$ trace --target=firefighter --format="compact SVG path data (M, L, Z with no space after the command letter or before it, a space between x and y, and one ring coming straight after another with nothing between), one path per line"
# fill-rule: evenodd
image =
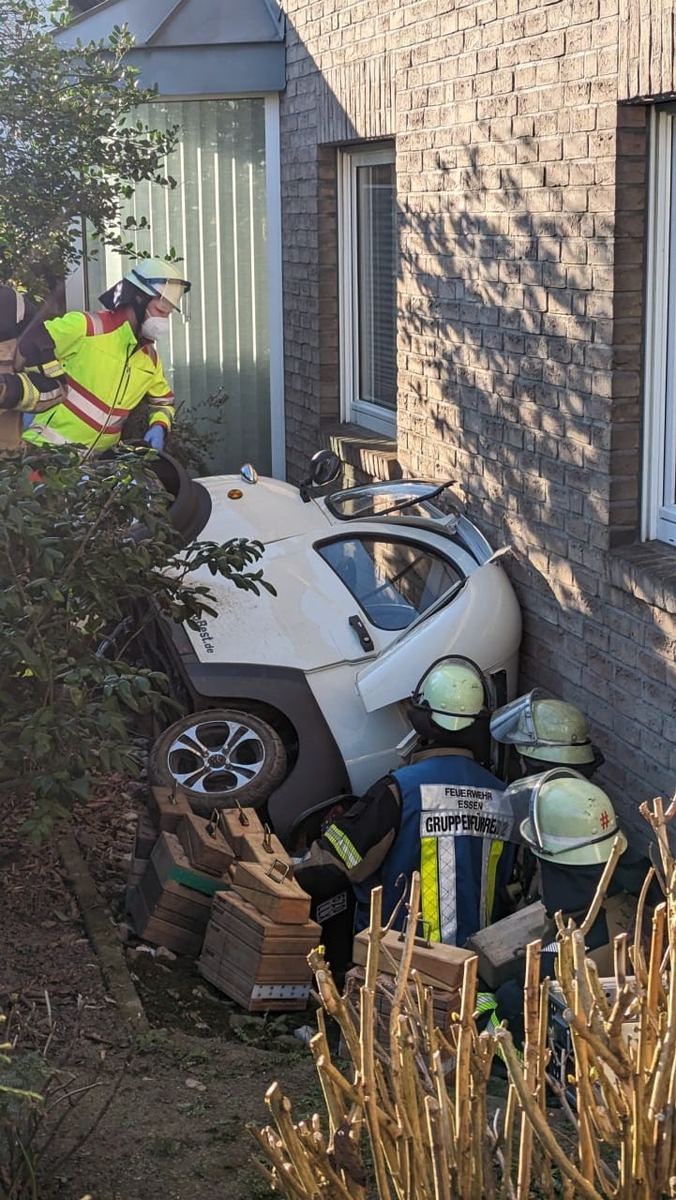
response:
M56 445L70 443L85 447L89 452L100 453L118 444L128 415L147 397L150 407L149 425L143 440L156 450L162 450L174 416L174 401L154 341L169 329L169 316L178 310L182 299L191 286L176 266L157 257L138 261L118 283L99 297L105 311L92 313L75 311L37 325L20 342L20 349L28 363L37 365L56 360L65 372L65 395L63 401L35 419L23 435L28 443Z
M26 369L17 347L18 341L37 320L36 307L25 294L6 284L0 284L0 447L6 449L19 448L22 424L21 414L38 412L52 406L64 397L58 378L63 377L63 369L56 362L46 362L37 367Z
M516 781L508 788L504 798L511 806L518 821L519 812L525 814L519 823L521 836L539 862L541 897L549 922L544 934L540 968L542 977L554 978L557 951L555 913L561 912L565 921L572 918L579 926L588 911L615 840L619 839L623 855L628 843L620 829L614 808L606 793L579 773L567 767L560 767ZM613 941L616 935L632 929L637 909L637 900L618 884L616 871L603 904L586 937L586 948L602 976L613 972ZM523 1041L523 977L505 982L495 993L481 992L478 997L477 1011L488 1015L488 1024L494 1028L505 1019L517 1046Z
M520 765L519 777L540 772L550 768L569 766L589 779L603 763L605 757L592 742L586 717L575 705L551 696L544 689L536 688L492 713L490 725L491 735L496 742L514 746Z
M515 848L508 842L514 831L510 809L501 801L505 785L483 765L489 758L489 689L481 670L467 658L454 656L439 659L422 678L410 702L409 717L424 746L409 763L383 777L326 827L295 870L300 885L315 898L335 892L349 879L357 896L356 927L363 928L368 924L371 889L383 885L383 921L388 923L407 888L413 870L420 870L423 930L431 940L461 945L480 928L506 912L506 887L511 874ZM393 925L401 929L406 913L400 903Z
M566 766L590 780L605 760L602 752L592 743L587 717L572 703L555 698L542 689L537 688L495 711L490 722L491 736L495 742L514 746L520 767L519 777L542 773L546 770ZM614 875L627 891L638 895L650 864L646 856L632 846L624 853ZM536 898L539 887L539 873L532 858L520 850L518 871L526 901Z

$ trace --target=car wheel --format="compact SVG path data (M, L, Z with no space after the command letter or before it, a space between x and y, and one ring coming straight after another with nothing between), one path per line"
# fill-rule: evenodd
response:
M211 709L189 715L171 725L154 743L148 759L148 773L151 784L166 786L180 785L196 813L208 816L213 810L241 804L254 807L262 805L285 777L287 761L283 742L274 728L258 716L234 709Z

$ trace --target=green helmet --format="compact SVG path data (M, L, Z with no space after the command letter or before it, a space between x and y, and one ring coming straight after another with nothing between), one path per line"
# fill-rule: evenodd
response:
M583 713L573 704L553 697L541 689L535 689L496 711L491 718L491 734L495 741L506 744L513 744L519 754L534 760L575 766L593 763L596 756L591 741L587 720Z
M434 724L445 730L455 732L471 726L478 715L486 710L486 686L481 671L471 660L458 656L450 656L436 662L422 678L413 697L413 704L427 709Z
M159 258L139 259L123 278L146 295L163 299L178 309L183 296L190 291L191 285L183 276L182 272L174 264Z
M518 781L505 790L505 798L517 813L527 802L529 815L520 824L521 837L536 856L552 863L579 866L605 863L609 859L615 836L620 839L623 851L627 845L626 837L620 831L613 805L604 791L573 770L566 768L557 768Z

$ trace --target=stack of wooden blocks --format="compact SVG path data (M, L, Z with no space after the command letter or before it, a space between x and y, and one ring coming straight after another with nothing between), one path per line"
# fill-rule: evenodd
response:
M136 933L145 940L200 959L197 966L202 976L249 1011L305 1009L309 998L312 976L306 957L321 940L321 926L310 919L311 899L294 880L291 860L275 835L262 825L254 809L225 809L209 821L195 815L181 789L151 788L150 815L139 820L127 891L127 910Z
M435 1025L444 1033L448 1032L455 1015L459 1012L464 963L473 956L469 950L416 938L411 964L422 984L433 990L433 1016ZM375 993L376 1037L386 1048L389 1043L389 1019L395 988L395 977L404 947L404 936L396 931L389 931L382 937ZM345 994L358 1011L360 1004L360 991L365 981L365 967L368 950L368 932L364 931L356 935L353 945L353 958L355 965L346 973ZM341 1052L346 1055L346 1048L342 1045ZM411 981L407 987L414 987Z
M220 812L219 827L236 858L229 870L231 890L217 893L214 899L198 967L205 978L249 1011L305 1009L309 999L312 975L307 959L309 951L321 941L321 926L310 920L311 900L294 879L291 861L277 838L264 829L253 809L227 809Z
M196 816L181 790L153 787L151 793L149 817L140 817L127 892L127 910L136 933L147 941L164 946L177 953L197 956L201 948L215 893L229 886L228 869L234 861L234 854L215 823Z

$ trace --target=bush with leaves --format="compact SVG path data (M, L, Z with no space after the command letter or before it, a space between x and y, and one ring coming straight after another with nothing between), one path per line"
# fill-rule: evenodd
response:
M171 499L152 470L153 454L122 450L113 459L82 462L76 450L68 446L37 449L0 459L0 789L34 794L36 804L28 829L37 838L46 832L54 818L65 815L73 798L87 798L90 776L115 772L136 773L138 764L128 725L129 710L146 714L171 703L166 676L119 655L111 659L96 652L110 631L135 612L148 625L157 614L196 627L202 613L214 614L209 589L189 576L201 567L257 594L261 588L274 592L255 567L264 548L258 543L236 538L223 545L204 541L184 547L168 515Z
M134 184L144 180L173 185L165 173L165 156L174 144L176 129L157 131L137 116L138 105L153 99L156 92L138 87L138 71L123 61L134 41L126 29L115 26L105 40L68 47L55 41L53 33L71 20L65 4L58 2L47 5L29 0L2 0L0 11L0 272L4 280L20 285L39 298L47 297L81 256L82 220L88 221L93 237L126 252L134 253L120 229L121 204L134 193ZM148 225L142 217L126 221L126 230Z

